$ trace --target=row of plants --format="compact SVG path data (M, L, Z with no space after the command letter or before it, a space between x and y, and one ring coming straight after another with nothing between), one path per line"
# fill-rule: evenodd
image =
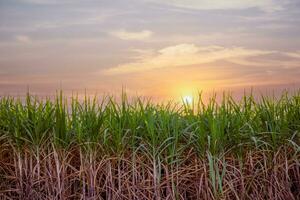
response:
M0 197L11 199L225 199L298 199L300 192L300 93L284 93L280 98L262 96L256 101L253 95L245 95L238 102L229 95L225 95L219 103L213 95L207 103L202 101L201 95L192 103L184 102L154 103L150 100L142 98L129 99L124 93L119 99L110 96L90 98L86 96L82 101L78 97L66 98L60 91L54 100L49 99L43 100L28 94L25 100L8 97L2 97L0 101Z

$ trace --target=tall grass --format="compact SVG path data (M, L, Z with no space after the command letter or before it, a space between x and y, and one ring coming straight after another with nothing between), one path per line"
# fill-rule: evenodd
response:
M224 95L222 102L216 102L216 96L212 97L208 103L202 103L201 96L191 104L184 102L177 104L173 103L159 104L140 98L129 101L125 93L118 102L114 97L94 98L85 97L82 101L75 97L68 99L60 91L54 101L49 99L41 100L28 94L25 101L11 97L0 98L0 198L7 199L299 199L300 191L300 93L289 94L285 93L279 98L263 96L257 101L252 95L245 95L240 101L236 101L229 95Z

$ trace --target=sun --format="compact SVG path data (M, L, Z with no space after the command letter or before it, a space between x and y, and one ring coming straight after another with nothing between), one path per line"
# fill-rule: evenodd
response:
M193 102L193 97L188 95L183 97L183 102L187 104L192 104Z

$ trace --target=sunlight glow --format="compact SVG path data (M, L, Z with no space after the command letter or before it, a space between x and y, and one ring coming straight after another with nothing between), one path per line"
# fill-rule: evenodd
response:
M192 104L193 102L193 97L191 96L184 96L183 99L184 103L188 104Z

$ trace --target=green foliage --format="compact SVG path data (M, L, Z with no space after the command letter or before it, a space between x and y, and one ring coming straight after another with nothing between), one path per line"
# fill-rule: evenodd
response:
M24 101L10 97L3 97L0 101L0 134L10 139L13 145L18 148L25 145L37 148L42 145L53 145L60 148L66 148L72 145L80 145L84 151L100 151L105 154L122 154L131 149L146 151L153 157L160 157L167 162L176 162L185 151L192 148L205 158L207 150L213 156L229 151L239 154L248 149L271 149L286 143L299 145L300 118L300 96L299 92L292 95L285 93L279 99L261 96L260 101L255 101L252 94L244 96L241 101L234 101L230 95L225 95L219 104L214 95L207 103L203 103L200 93L198 100L191 105L186 102L179 104L170 103L164 104L155 104L148 100L140 98L129 100L126 94L122 94L121 99L117 100L112 97L105 97L100 100L96 97L92 99L86 96L83 101L76 97L72 97L70 105L60 91L54 102L48 99L42 101L28 94Z

